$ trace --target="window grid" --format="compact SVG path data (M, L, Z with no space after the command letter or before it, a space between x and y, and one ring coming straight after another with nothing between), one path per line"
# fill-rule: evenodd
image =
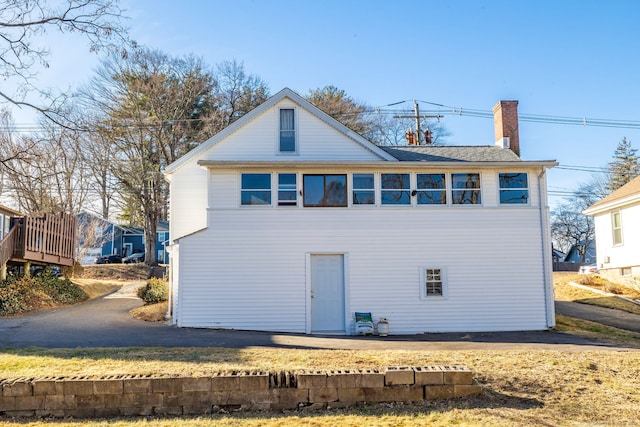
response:
M278 176L278 206L297 206L297 194L296 173L279 173Z
M480 173L451 173L452 187L452 204L482 204L481 193Z
M280 132L279 151L282 153L296 153L295 127L295 120L294 109L280 109Z
M271 205L271 173L243 173L241 176L241 205Z
M371 205L375 204L375 181L373 173L354 174L352 176L352 201L353 205Z
M425 297L434 296L443 296L443 285L442 270L438 268L425 268Z
M500 204L528 204L529 202L528 178L526 173L499 173L499 198Z
M445 173L440 173L438 174L416 174L417 188L417 205L430 204L447 204Z
M612 223L613 241L613 245L622 245L623 242L622 233L621 215L620 212L613 212L612 215Z
M381 203L384 205L411 205L411 195L410 174L406 173L386 173L381 175Z

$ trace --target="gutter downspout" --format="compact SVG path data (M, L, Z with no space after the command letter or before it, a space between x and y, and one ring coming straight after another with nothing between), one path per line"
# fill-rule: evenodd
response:
M538 177L540 219L542 238L543 272L545 305L547 328L551 328L556 326L554 303L553 276L552 273L552 262L550 229L549 220L549 208L546 197L546 172L544 166Z

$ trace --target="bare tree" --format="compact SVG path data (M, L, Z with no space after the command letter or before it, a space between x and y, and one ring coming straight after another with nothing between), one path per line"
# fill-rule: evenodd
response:
M173 58L159 51L140 48L125 58L113 54L105 60L90 84L82 92L83 104L101 119L89 138L105 153L110 153L108 161L109 173L116 181L120 193L119 198L124 204L122 208L129 221L133 221L142 212L143 226L145 230L145 244L148 249L145 262L150 265L155 264L155 237L158 220L167 219L168 187L162 176L162 168L180 157L216 131L217 107L216 82L201 61L193 57Z
M374 124L371 118L366 112L370 109L367 105L357 102L347 95L345 91L331 85L311 90L307 96L307 100L326 113L360 135L364 135L372 131Z
M94 52L106 49L114 49L124 54L129 43L126 36L127 30L122 24L123 16L117 0L62 0L52 4L45 0L13 0L0 3L0 75L7 81L12 82L18 86L17 93L8 93L4 90L0 90L0 99L18 106L26 105L47 114L50 108L33 105L25 100L25 95L32 91L41 92L45 89L36 86L38 66L48 67L49 49L38 44L51 32L80 34L88 40L90 51Z
M583 263L589 245L595 238L595 229L593 217L585 216L582 212L597 201L601 191L602 179L595 176L586 183L581 185L573 195L567 198L565 202L560 205L551 212L551 232L553 240L557 243L557 247L564 252L567 252L572 246L576 247Z
M220 129L230 124L264 102L270 96L268 87L266 83L256 76L245 72L243 63L235 60L224 61L217 65L217 71L216 75L217 83L218 113L222 121Z
M81 168L82 162L78 140L78 133L58 126L50 122L42 120L43 130L39 133L14 138L9 146L3 144L1 157L10 158L5 163L4 173L6 191L12 195L20 210L28 214L35 215L46 213L76 213L85 202L88 194L87 179ZM20 155L28 152L28 156Z

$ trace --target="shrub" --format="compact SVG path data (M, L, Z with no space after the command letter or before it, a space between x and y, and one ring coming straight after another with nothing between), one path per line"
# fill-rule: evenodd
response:
M138 289L137 293L140 298L147 304L152 304L157 303L168 300L168 286L167 282L162 279L156 278L152 278L148 280L146 285Z
M4 281L0 282L0 316L5 316L18 314L43 307L52 306L63 304L72 304L83 300L87 298L86 293L79 287L68 280L59 279L53 276L50 269L46 269L43 273L33 277L13 277Z

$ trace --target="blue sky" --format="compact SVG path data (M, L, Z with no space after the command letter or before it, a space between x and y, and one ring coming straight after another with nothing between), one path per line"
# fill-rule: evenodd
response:
M286 86L304 95L312 88L335 85L357 100L375 106L415 99L464 109L490 110L498 100L518 99L520 113L633 121L640 120L640 86L638 80L640 36L636 25L640 16L640 2L632 1L391 1L323 0L311 1L241 0L227 1L123 0L122 5L130 19L131 36L140 43L176 55L195 54L211 65L233 59L244 62L246 71L260 76L274 93ZM604 167L624 135L640 148L640 129L630 129L520 122L522 157L526 160L558 160L561 165ZM87 81L98 61L76 37L50 37L51 67L41 73L41 83L61 88L72 87ZM443 122L451 133L447 143L458 145L485 145L494 143L492 119L450 115L450 109L442 108ZM591 174L558 169L549 172L550 191L568 191L587 180ZM22 113L16 114L16 123L30 120ZM553 194L550 198L552 206L562 200ZM421 109L432 108L422 103Z

